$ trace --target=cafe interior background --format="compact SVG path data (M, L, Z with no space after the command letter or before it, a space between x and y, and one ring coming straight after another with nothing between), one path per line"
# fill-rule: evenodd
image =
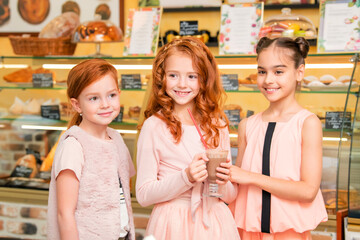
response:
M224 109L231 121L231 143L233 160L237 152L237 123L243 118L259 112L268 105L256 86L256 56L252 53L227 53L220 44L228 42L221 12L225 9L221 4L239 4L243 7L262 2L253 2L232 0L222 1L198 1L197 6L185 7L187 0L178 7L178 1L161 1L162 8L158 12L157 32L154 51L150 54L129 54L126 46L131 41L126 39L127 30L134 26L132 9L155 7L160 1L108 0L97 0L88 5L86 1L40 1L36 16L32 16L29 9L19 8L20 1L0 1L0 236L12 239L46 239L46 220L49 174L59 135L65 128L72 111L66 98L66 76L73 65L91 57L103 57L116 66L119 73L119 83L122 88L121 98L122 112L111 126L121 133L132 155L135 164L136 157L137 125L143 121L143 113L150 91L152 61L159 46L180 36L180 21L196 22L197 31L191 35L205 42L216 57L222 77L231 85L227 91L227 99ZM311 44L309 56L306 60L306 74L296 97L301 104L319 117L323 124L323 173L321 187L329 217L328 221L319 225L312 233L314 239L360 239L360 158L359 75L357 39L352 37L351 50L341 48L337 51L326 51L322 48L320 35L325 3L342 1L284 0L265 0L261 6L260 29L273 36L292 33L291 37L305 36ZM94 21L92 13L97 12L113 26L121 28L123 35L105 39L86 39L81 34L75 42L61 37L44 39L37 36L52 20L61 15L65 4L71 11L80 13L79 25L87 28L90 21ZM135 187L136 176L131 181L131 190L136 230L139 240L144 233L152 206L143 208L136 201ZM360 14L359 1L348 1L358 14L345 19L346 23L360 26L358 18ZM279 22L287 24L287 29L279 31L274 30ZM42 79L36 86L32 76Z

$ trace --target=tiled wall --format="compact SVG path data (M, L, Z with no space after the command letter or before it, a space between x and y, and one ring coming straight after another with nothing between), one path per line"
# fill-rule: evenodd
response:
M18 239L46 239L46 226L47 210L47 206L41 205L22 204L16 203L0 202L0 238L2 237ZM145 230L149 219L149 215L145 214L134 214L134 219L136 230L136 240L142 239L145 234Z
M23 238L30 239L46 239L46 224L47 206L22 204L14 203L0 202L0 237L18 238L23 239Z
M0 176L8 175L11 174L17 160L26 154L26 148L39 152L42 157L44 157L46 149L46 145L49 141L44 141L44 137L46 136L46 132L41 130L25 130L20 127L22 126L15 123L11 124L7 122L0 122L1 126L0 143ZM51 143L54 140L49 139Z

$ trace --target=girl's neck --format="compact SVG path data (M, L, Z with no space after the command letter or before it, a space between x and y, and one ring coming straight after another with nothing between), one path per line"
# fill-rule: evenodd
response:
M187 106L178 106L177 108L176 106L173 113L178 120L183 124L188 125L194 125L194 124L191 118L187 109L188 108L192 111L193 107ZM196 120L196 117L193 112L192 113L193 115Z
M107 126L90 126L83 122L81 122L79 126L79 127L85 131L89 134L97 138L105 140L109 140L110 138L108 135L107 130Z
M270 106L264 111L263 116L263 120L268 121L286 121L294 114L303 109L298 103L295 99L291 101L282 101L280 102L270 103Z

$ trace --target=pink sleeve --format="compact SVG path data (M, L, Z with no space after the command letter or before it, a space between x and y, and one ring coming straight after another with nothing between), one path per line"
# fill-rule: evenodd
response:
M224 202L229 203L233 202L236 198L237 196L237 188L238 190L237 184L228 181L222 189L223 197L221 198ZM221 146L224 150L225 149L229 151L228 159L229 157L231 161L231 155L230 138L228 128L223 128L221 132Z
M138 140L137 151L137 169L136 192L136 197L139 203L143 206L148 206L154 204L171 200L179 196L179 195L193 187L193 184L189 182L184 169L161 179L158 179L159 163L160 161L158 152L156 148L157 147L157 139L161 137L160 129L149 121L145 121ZM158 146L160 148L166 148L166 146Z
M80 143L73 137L68 137L59 145L54 158L54 162L57 164L54 164L55 170L55 179L61 171L66 170L70 170L74 172L78 180L80 181L80 180L82 169L84 163L84 159L82 147Z

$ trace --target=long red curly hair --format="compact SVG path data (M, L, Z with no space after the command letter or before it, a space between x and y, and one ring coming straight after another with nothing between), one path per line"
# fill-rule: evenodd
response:
M181 122L173 116L174 104L173 100L166 92L166 59L170 56L176 53L181 53L187 55L192 59L194 69L198 74L199 78L200 90L194 100L195 106L193 110L194 117L204 133L204 138L209 147L215 147L219 146L220 133L219 128L228 127L229 123L227 118L222 109L226 97L225 92L222 86L218 69L217 64L213 55L203 42L197 39L190 37L177 39L163 46L159 51L153 62L152 79L152 90L148 104L144 113L146 119L153 115L157 116L166 123L176 143L179 143L182 136Z

